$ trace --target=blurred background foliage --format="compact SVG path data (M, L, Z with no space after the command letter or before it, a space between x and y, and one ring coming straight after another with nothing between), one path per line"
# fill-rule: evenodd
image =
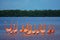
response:
M60 17L60 10L0 10L0 17Z

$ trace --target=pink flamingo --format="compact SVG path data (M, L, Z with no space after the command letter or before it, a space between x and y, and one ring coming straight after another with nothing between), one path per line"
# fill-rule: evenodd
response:
M54 34L55 30L53 25L50 25L48 30L47 33L49 35Z
M10 28L5 28L6 32L11 32L12 30L12 24L10 24Z
M28 32L28 27L29 25L27 24L25 29L23 24L22 26L22 30L21 28L20 32L26 32L24 33Z
M43 28L41 24L40 27L40 31L41 35L44 35L46 31L46 25L45 23Z
M15 23L14 26L13 33L17 33L18 29Z
M29 29L27 33L28 35L32 34L32 24L31 26L30 24Z
M22 25L22 30L21 28L20 32L24 32L24 25Z

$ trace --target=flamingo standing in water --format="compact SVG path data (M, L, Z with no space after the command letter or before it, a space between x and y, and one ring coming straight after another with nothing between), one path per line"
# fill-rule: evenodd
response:
M36 34L39 34L39 30L36 30Z
M28 27L29 25L27 24L25 29L23 24L22 26L22 30L21 28L20 32L26 32L24 33L28 32Z
M34 31L33 29L32 34L39 34L39 30L36 29L36 24L34 24Z
M37 30L36 29L36 34L39 34L40 33L39 28L39 26Z
M26 24L26 28L24 30L25 33L29 31L28 30L29 24Z
M10 24L10 28L5 28L6 32L11 32L12 30L12 24Z
M35 34L36 32L36 24L34 24L34 31L33 29L32 34Z
M17 33L18 29L16 24L14 24L14 26L13 33Z
M31 26L30 24L29 29L27 33L28 35L32 34L32 24Z
M22 30L21 28L20 32L24 32L24 25L22 25Z
M43 28L41 24L40 27L40 31L41 35L44 35L46 31L46 25L45 23Z
M54 34L55 30L53 25L50 25L48 30L47 33L49 35Z

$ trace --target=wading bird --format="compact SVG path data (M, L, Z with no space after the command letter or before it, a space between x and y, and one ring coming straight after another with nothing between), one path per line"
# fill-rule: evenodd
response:
M22 30L21 28L20 32L24 32L24 25L22 25Z
M49 35L54 34L55 31L54 26L55 25L49 25L49 27L47 33Z
M10 32L9 33L11 32L13 28L12 29L12 24L10 24L10 28L5 27L6 32Z
M40 27L40 31L41 35L45 35L46 29L46 25L45 23L43 28L41 24Z
M34 24L34 31L33 29L32 34L35 34L36 32L36 24Z
M29 28L28 32L25 34L31 35L32 33L32 25L30 25Z
M14 24L14 26L13 33L17 33L18 29L16 24Z
M26 27L25 29L23 24L22 26L22 30L21 28L20 32L26 32L24 33L28 32L29 23L28 25L27 23Z
M24 30L25 33L29 31L28 30L29 24L26 24L26 28Z
M39 30L37 29L36 28L36 24L34 24L34 31L33 29L32 34L39 34Z

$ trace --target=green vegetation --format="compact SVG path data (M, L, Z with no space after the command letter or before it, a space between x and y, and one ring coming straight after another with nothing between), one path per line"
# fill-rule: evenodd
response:
M26 10L0 10L0 17L60 17L60 10L28 10L30 11Z

